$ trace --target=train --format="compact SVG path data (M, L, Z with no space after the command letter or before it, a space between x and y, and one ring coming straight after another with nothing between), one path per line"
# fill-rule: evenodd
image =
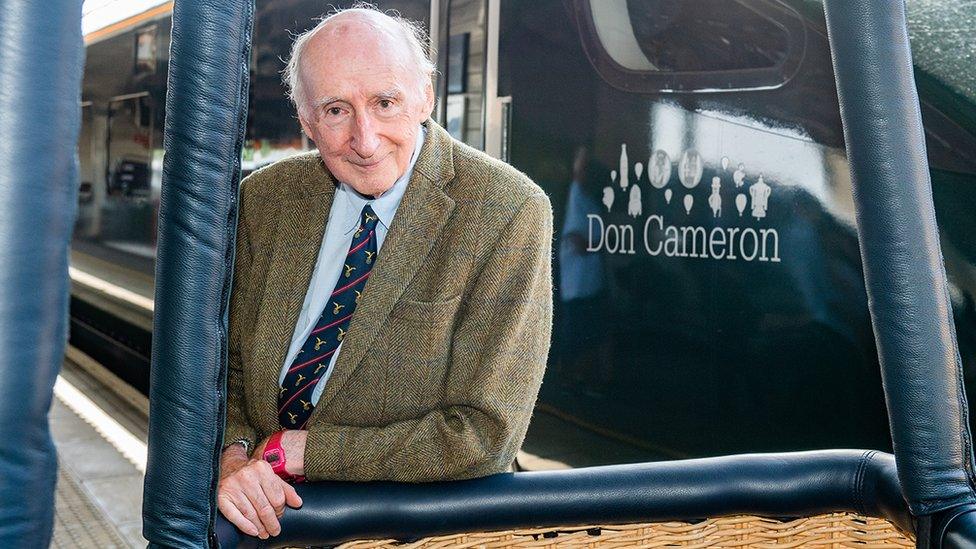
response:
M505 161L527 174L547 192L554 207L554 327L549 362L536 410L562 419L559 436L570 442L580 430L633 449L624 457L607 451L596 463L844 447L891 450L884 396L861 265L849 170L822 5L816 0L400 0L375 3L421 24L429 33L437 67L435 120L456 138ZM173 4L169 1L86 34L87 58L83 83L78 216L72 244L72 270L97 269L132 293L151 298L162 168L167 65ZM964 31L976 17L948 0L908 0L910 31L934 197L954 322L967 389L976 387L976 57L976 41ZM280 78L294 37L342 1L258 0L255 5L247 130L241 161L244 174L314 146L302 133ZM148 390L151 305L133 315L115 298L101 298L75 276L72 303L72 343L118 342L90 353L118 364L116 372L141 390Z

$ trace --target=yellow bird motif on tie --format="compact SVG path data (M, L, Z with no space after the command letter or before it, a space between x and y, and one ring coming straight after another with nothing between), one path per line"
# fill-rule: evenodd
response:
M334 302L333 314L335 315L338 314L341 309L345 307L345 306L340 304L336 302Z
M378 218L372 216L368 213L365 213L365 215L367 222L370 222Z
M338 328L339 333L338 334L337 341L341 342L345 336L346 332L340 327L341 328Z
M279 397L284 394L287 389L286 388L282 386L279 391Z
M314 371L313 370L313 374L317 374L321 369L326 367L327 366L323 363L318 363L318 364Z
M355 294L356 294L355 301L358 305L360 299L361 293L360 291L354 290Z
M296 380L296 382L295 386L297 387L305 378L306 377L302 374L299 374Z
M311 406L311 404L301 399L299 400L303 407L303 410L309 410Z
M345 265L345 276L346 278L350 277L351 273L356 269L354 266Z
M287 412L288 415L292 425L294 425L295 424L297 419L297 415L290 412Z
M367 264L371 264L373 260L373 256L375 255L375 252L365 251L366 257L366 262Z
M358 238L361 234L364 228L363 226L359 226L354 235L355 238Z
M327 342L322 340L318 337L316 337L316 343L313 350L317 351L321 348L320 347L326 343Z

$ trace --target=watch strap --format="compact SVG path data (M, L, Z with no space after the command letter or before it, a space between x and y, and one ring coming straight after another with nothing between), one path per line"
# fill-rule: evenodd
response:
M281 440L284 430L272 434L265 445L264 452L262 458L270 464L274 473L287 482L299 483L305 480L304 476L291 474L286 470L287 458L284 449L281 445Z

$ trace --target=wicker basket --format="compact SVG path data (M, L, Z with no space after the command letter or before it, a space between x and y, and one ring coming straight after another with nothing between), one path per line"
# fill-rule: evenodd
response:
M532 529L486 533L472 533L425 538L411 543L398 543L394 540L356 541L341 545L341 549L418 548L475 548L494 549L511 547L530 548L566 548L697 547L745 547L768 548L803 547L838 548L844 547L871 548L891 548L914 547L914 541L886 521L852 514L837 513L785 521L749 516L738 516L705 520L697 523L673 522L602 526L583 526L558 529Z

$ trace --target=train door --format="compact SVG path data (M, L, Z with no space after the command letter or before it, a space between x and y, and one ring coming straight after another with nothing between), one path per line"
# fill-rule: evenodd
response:
M150 274L155 256L156 223L162 172L166 72L168 67L169 21L164 12L133 27L116 30L88 44L82 94L84 108L79 147L81 174L78 217L73 244L73 252L93 256Z
M488 6L490 0L439 0L439 19L441 23L437 62L441 77L438 82L438 116L442 124L454 138L478 149L485 149L485 122Z
M162 150L162 143L156 140L151 100L147 91L111 98L108 103L108 127L106 148L107 170L105 181L105 221L111 220L111 225L102 224L103 243L107 246L134 255L150 259L155 256L155 213L152 201L153 150Z

